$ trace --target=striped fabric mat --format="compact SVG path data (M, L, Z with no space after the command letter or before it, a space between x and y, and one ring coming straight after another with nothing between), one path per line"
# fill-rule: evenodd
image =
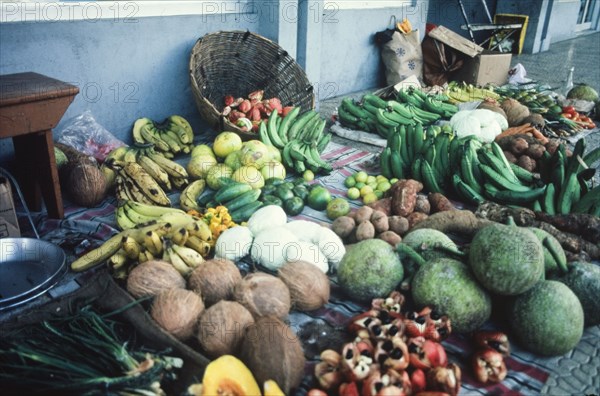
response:
M454 334L443 343L451 360L462 367L463 383L461 394L518 395L530 395L539 394L548 378L552 369L552 360L533 356L514 345L512 355L506 361L509 373L506 379L500 384L484 387L476 383L470 372L469 358L472 351L468 338ZM333 279L331 301L322 309L309 313L291 312L290 317L290 324L303 342L307 357L306 376L302 385L296 394L303 394L314 385L312 371L321 350L331 348L339 350L348 337L343 328L350 317L365 311L367 307L353 303L345 298ZM65 202L65 217L62 221L49 219L42 215L36 216L37 227L43 238L60 245L73 257L80 254L85 250L98 246L117 231L114 215L115 199L110 197L95 209L84 209ZM343 181L349 175L359 170L368 170L377 168L374 154L331 143L324 154L325 159L333 164L334 172L315 181L327 187L333 195L345 196ZM322 223L330 223L324 213L315 211L307 207L296 219L304 219ZM173 203L178 201L177 195L173 194L171 198ZM243 262L239 266L249 268ZM359 207L356 201L351 206Z

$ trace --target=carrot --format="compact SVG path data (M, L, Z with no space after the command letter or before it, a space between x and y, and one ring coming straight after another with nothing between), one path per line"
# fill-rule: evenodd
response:
M545 136L538 130L536 128L532 128L532 130L531 132L536 139L541 143L545 145L545 144L549 142L549 139Z
M500 134L496 136L495 140L497 141L503 138L504 137L521 134L525 134L530 131L531 127L532 128L530 124L526 124L516 127L512 127L505 130Z

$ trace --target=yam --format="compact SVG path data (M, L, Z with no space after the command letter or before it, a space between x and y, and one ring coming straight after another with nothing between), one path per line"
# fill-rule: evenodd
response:
M415 208L415 212L418 212L423 213L428 215L429 214L431 210L431 206L427 196L423 195L417 195L417 198Z
M356 226L356 222L352 217L346 216L341 216L334 220L332 224L332 230L342 239L346 238L352 234Z
M356 224L360 224L359 225L365 221L369 221L373 213L373 209L371 207L367 206L362 206L356 211L355 216L355 220Z
M523 138L519 137L512 140L511 147L511 152L516 155L520 155L526 152L529 147L529 145L527 141Z
M389 230L401 236L405 235L408 232L409 228L409 224L408 220L404 217L400 216L392 216L388 218L389 228Z
M370 221L373 225L376 233L378 234L389 230L389 224L388 217L385 213L378 211L374 211L370 219Z
M536 162L530 157L526 155L521 155L523 156L520 156L517 162L518 165L523 168L530 172L533 172L536 168Z
M392 201L391 197L387 197L389 198L383 198L376 201L372 203L367 205L369 207L373 209L374 210L382 212L389 216L392 214Z
M373 225L369 220L365 220L359 224L356 230L356 240L360 242L367 239L371 239L375 237L375 229Z
M407 216L407 218L409 225L409 229L411 229L416 225L428 218L428 215L420 212L414 212Z
M455 210L456 208L450 201L447 197L440 193L429 193L428 198L430 205L430 213L434 213L451 210Z
M537 160L541 158L546 150L545 146L541 144L531 144L533 145L529 145L529 147L526 153L528 156L535 160Z
M394 247L402 241L402 239L399 235L392 231L385 231L378 235L378 238L383 240L388 243L393 247Z
M412 179L406 180L403 179L399 181L393 186L394 190L392 197L392 214L403 216L407 216L412 213L413 213L416 205L417 197L417 193L423 189L423 184L420 182Z

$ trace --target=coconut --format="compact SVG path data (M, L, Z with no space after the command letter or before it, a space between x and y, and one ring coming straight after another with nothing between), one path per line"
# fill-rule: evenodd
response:
M174 289L185 289L186 285L185 279L182 276L170 263L158 260L151 260L138 265L132 270L127 279L127 290L133 297L137 299L148 296L154 296L165 290Z
M255 318L261 316L272 315L283 319L288 315L291 304L290 293L284 282L276 277L266 273L256 272L246 276L236 285L234 293L234 298L251 312Z
M303 261L297 261L287 263L278 270L278 277L285 283L289 290L292 304L292 306L301 311L312 311L320 308L328 302L330 294L330 283L328 277L317 267L313 264Z
M291 390L295 388L300 384L303 377L305 360L301 344L293 330L277 318L270 316L266 316L256 320L255 324L247 328L240 352L240 358L248 367L254 375L258 383L264 383L268 380L274 380L280 387L284 394L291 394Z
M211 357L216 357L224 355L236 355L247 327L255 323L251 313L243 306L237 302L221 300L209 308L201 315L198 326L197 333L197 338L199 343L205 352Z
M206 307L210 306L221 300L232 300L235 285L241 281L242 277L238 268L232 261L225 259L213 259L205 262L193 270L188 279L188 288L196 292L203 297Z
M186 340L193 336L199 318L204 309L204 304L200 296L192 291L184 289L171 289L162 292L156 296L152 304L151 313L152 318L165 330L179 340Z
M104 199L106 192L106 180L102 171L97 166L87 163L81 163L69 168L66 187L71 198L77 205L88 207L94 207Z

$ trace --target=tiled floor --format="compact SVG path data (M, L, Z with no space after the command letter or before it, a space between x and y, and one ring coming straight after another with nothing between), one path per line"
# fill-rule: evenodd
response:
M559 89L563 87L566 82L570 67L574 67L574 83L587 83L600 92L600 33L594 33L563 42L551 45L550 50L542 53L534 54L526 54L513 57L513 66L520 62L525 68L528 77ZM600 334L600 325L586 330L584 338L574 350L566 355L561 357L540 360L540 365L544 366L551 374L541 393L548 395L597 394L600 390L600 379L598 375L600 368L600 349L597 338ZM320 112L330 119L335 109L339 104L342 98L335 98L320 103ZM378 147L349 141L335 136L334 141L373 152L380 151ZM600 131L597 130L585 137L587 144L588 150L600 146ZM365 92L358 92L347 96L360 99ZM597 175L596 181L600 180Z

